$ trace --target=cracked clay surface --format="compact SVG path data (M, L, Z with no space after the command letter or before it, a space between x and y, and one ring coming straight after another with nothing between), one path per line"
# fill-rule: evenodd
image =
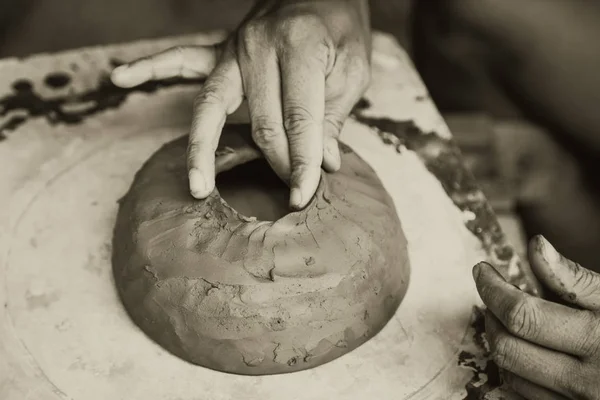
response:
M304 210L290 213L275 221L262 221L240 214L226 203L216 189L204 202L193 199L187 188L186 152L187 138L183 137L166 145L153 155L137 174L129 191L121 201L114 237L113 267L118 290L131 317L149 336L173 353L193 363L224 372L254 375L285 373L314 367L332 360L350 351L374 336L393 316L406 292L409 278L409 264L406 239L392 201L373 170L347 146L342 145L342 169L334 174L323 173L316 195ZM217 156L217 171L223 171L256 158L257 154L239 139L249 135L248 126L227 126Z

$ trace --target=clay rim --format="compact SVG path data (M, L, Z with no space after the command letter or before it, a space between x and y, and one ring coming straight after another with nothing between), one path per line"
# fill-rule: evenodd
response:
M274 221L260 220L253 216L248 216L239 212L228 203L221 195L216 184L214 190L206 199L202 200L195 199L198 203L204 203L211 200L216 201L213 205L215 212L221 212L230 213L245 223L262 225L267 224L272 225L290 217L299 217L306 216L308 213L316 208L320 197L329 204L327 175L328 173L321 169L320 179L315 193L305 207L299 210L292 210L282 217ZM238 150L228 146L226 147L221 147L215 152L216 164L218 164L219 158L225 157L233 155L229 168L224 169L216 168L216 175L242 166L252 161L259 160L266 162L262 154L252 149L253 156L249 155L244 149ZM240 153L247 153L243 155Z

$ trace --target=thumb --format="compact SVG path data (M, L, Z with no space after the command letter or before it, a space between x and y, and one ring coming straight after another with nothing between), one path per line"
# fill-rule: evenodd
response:
M563 256L544 238L540 234L532 239L529 248L529 256L532 270L539 280L549 289L566 302L576 305L582 308L594 311L600 311L600 275Z

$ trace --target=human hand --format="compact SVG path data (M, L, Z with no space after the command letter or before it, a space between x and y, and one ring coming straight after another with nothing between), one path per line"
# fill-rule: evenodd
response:
M341 160L337 140L345 120L368 85L370 74L370 29L366 0L277 0L261 1L242 25L224 42L212 47L192 46L175 48L116 68L112 74L113 83L122 87L132 87L151 80L179 77L187 78L208 76L196 100L188 150L188 164L190 191L195 198L204 199L215 187L215 152L226 117L238 109L245 97L247 99L253 139L273 169L290 187L290 206L297 209L304 207L315 194L321 175L321 167L330 172L339 170Z
M546 289L556 295L557 302L535 297L524 292L509 283L489 264L481 263L474 267L473 272L479 294L486 305L486 331L493 359L504 372L505 379L514 390L528 399L600 399L600 275L582 267L558 253L548 241L539 236L531 241L528 251L532 270Z

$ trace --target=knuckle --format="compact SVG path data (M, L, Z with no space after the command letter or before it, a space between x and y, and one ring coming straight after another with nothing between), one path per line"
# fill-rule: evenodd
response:
M323 153L322 152L322 142L320 145L321 153L293 150L290 153L290 159L292 170L292 180L298 180L302 177L308 174L313 170L319 169L321 165Z
M290 45L297 43L301 43L305 42L311 38L318 37L325 29L323 22L319 16L312 14L306 14L298 13L278 20L276 27L276 29L285 44Z
M189 51L189 48L182 46L177 46L173 48L173 56L177 65L178 65L178 71L180 74L183 69L186 62L186 58Z
M567 393L569 398L580 400L595 400L600 398L600 386L598 382L597 372L591 370L591 368L579 364L575 367L571 366L568 368L563 368L563 372L557 375L555 386L563 388Z
M238 45L246 54L250 54L256 51L257 47L262 46L262 40L260 39L267 36L263 34L265 30L264 22L259 19L256 20L252 20L243 25L239 30L237 36Z
M328 30L323 23L320 17L310 14L300 14L287 17L279 21L276 30L280 39L280 47L284 54L293 51L300 51L306 54L309 60L318 62L327 68L335 46Z
M188 166L193 166L195 165L195 161L199 152L201 151L201 148L200 143L191 141L188 145L187 152L187 160Z
M187 150L190 157L192 157L198 153L200 151L201 147L200 143L198 140L194 140L194 138L190 138L190 142L189 142Z
M199 108L206 104L220 104L224 102L223 96L220 92L219 87L216 83L207 82L201 90L194 100L194 108Z
M257 37L261 35L264 31L264 21L259 18L250 20L241 27L240 32L241 36L250 37Z
M283 136L283 130L275 124L271 123L257 123L255 128L253 128L252 133L252 137L254 141L259 147L263 148L270 148L276 145L276 143L281 136Z
M500 368L508 369L509 371L513 369L515 365L516 356L515 347L515 340L507 336L502 335L497 337L494 341L493 346L494 350L492 354L492 358Z
M314 59L328 74L333 67L334 62L334 49L335 47L332 40L328 36L324 36L319 39L312 48L314 52L313 55Z
M520 337L534 338L538 334L539 324L539 314L536 304L527 297L523 297L509 309L506 315L506 327L508 331Z
M176 46L171 49L172 53L177 59L182 60L183 60L188 50L188 48L180 45L181 46Z
M581 293L585 296L586 295L591 294L597 291L597 287L596 276L593 272L583 267L579 264L573 262L572 270L575 275L575 281L574 286L577 292Z
M302 180L302 177L309 175L310 170L319 168L320 164L315 157L307 157L303 155L298 154L291 156L291 163L292 171L291 180L296 182Z
M337 138L340 134L343 128L344 124L344 120L338 112L334 114L329 114L325 116L325 121L328 126L327 132L331 137Z
M580 352L588 357L597 358L600 354L600 325L597 314L588 310L582 310L580 311L584 323L583 330L582 328L581 342L578 347L582 351Z
M288 136L296 136L300 135L308 129L310 129L315 122L313 117L310 112L306 108L299 106L294 106L284 111L284 116L283 125L286 132Z

